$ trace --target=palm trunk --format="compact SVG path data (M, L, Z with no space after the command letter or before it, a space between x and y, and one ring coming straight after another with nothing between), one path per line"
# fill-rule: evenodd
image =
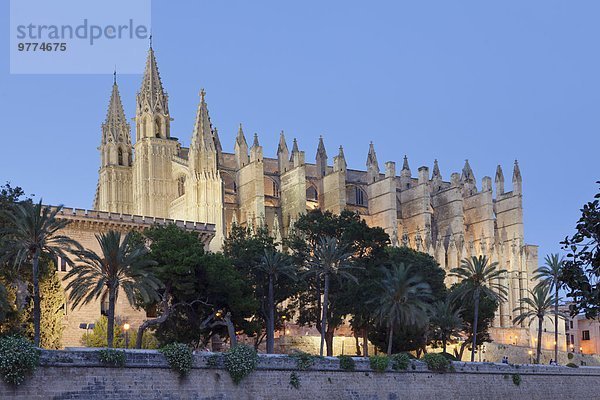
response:
M329 281L329 274L326 273L324 277L324 290L322 310L321 327L321 333L320 352L320 356L323 356L325 341L326 325L328 303Z
M558 329L559 299L559 294L558 285L555 285L555 316L554 320L555 328L555 346L554 344L555 352L554 360L557 364L558 362Z
M542 335L543 323L543 317L538 317L539 321L538 322L538 332L537 349L536 364L540 364L541 348Z
M471 358L471 362L475 362L475 353L477 346L478 321L479 306L479 302L480 292L478 287L474 294L474 311L473 334L472 347Z
M388 339L387 354L388 356L392 354L393 335L393 324L390 324L389 329Z
M267 326L267 344L266 342L267 352L270 354L274 352L274 335L275 325L274 320L275 316L274 305L274 293L273 276L269 274L268 299Z
M369 357L368 342L368 336L367 327L363 328L363 349L364 357Z
M33 256L33 298L34 304L33 308L34 330L34 346L39 348L40 344L40 340L41 310L40 303L39 280L39 256L36 250Z
M447 339L445 334L443 334L442 337L443 353L446 353L447 345Z
M109 303L107 319L107 347L112 349L114 342L114 333L115 311L115 307L117 296L117 289L112 283L109 289Z

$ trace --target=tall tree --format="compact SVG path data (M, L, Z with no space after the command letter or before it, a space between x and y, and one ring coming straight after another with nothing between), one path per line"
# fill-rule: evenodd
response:
M296 279L296 269L288 256L280 252L275 251L271 249L265 249L263 258L260 264L256 268L268 277L267 303L266 322L267 353L274 353L275 312L276 305L275 302L275 286L277 279L281 276L286 276L292 279Z
M29 202L16 203L11 207L11 211L1 211L8 224L4 230L5 238L3 245L5 258L13 260L18 266L31 261L32 269L33 297L34 305L33 309L34 331L34 346L40 346L40 321L41 317L39 279L39 263L42 253L52 259L59 257L69 261L69 253L81 247L76 241L60 233L68 224L69 220L59 219L57 217L63 206L51 208L42 205L42 199L36 204Z
M144 303L148 303L159 298L158 290L163 284L155 277L150 268L155 262L147 258L148 249L142 244L133 240L133 233L128 233L123 239L119 231L109 231L95 236L101 249L99 253L89 250L82 250L77 252L77 263L66 275L63 279L68 281L67 288L73 309L82 304L86 304L94 300L108 298L108 304L107 317L108 321L107 334L107 343L109 348L113 347L114 335L115 307L120 288L124 292L130 305L135 306L140 298Z
M457 288L455 293L460 299L472 298L474 306L474 317L473 326L475 329L472 340L471 362L475 362L475 351L477 348L477 331L478 323L480 298L482 293L486 294L490 298L497 299L501 301L505 300L507 293L507 288L499 282L499 278L507 271L498 268L498 262L488 263L487 256L482 256L476 257L474 256L469 259L464 259L459 267L451 270L450 276L457 277L461 283Z
M596 193L593 200L584 205L581 211L581 216L576 225L576 232L561 243L568 252L563 267L563 273L560 280L565 283L569 290L567 296L572 298L571 315L576 315L583 311L587 318L596 318L600 311L600 193Z
M344 280L352 280L356 282L356 278L348 271L353 268L350 262L351 253L348 252L346 246L340 243L338 239L333 237L325 237L320 239L313 251L313 255L309 264L309 273L314 274L319 281L322 279L323 283L323 298L321 324L320 355L323 357L325 341L325 333L327 329L327 323L329 294L330 282L332 277L340 282Z
M305 266L312 261L312 251L323 237L336 237L341 244L347 246L347 251L351 254L350 261L356 268L351 272L359 283L350 280L340 281L332 279L329 286L325 341L328 354L332 354L334 332L344 321L347 316L351 315L351 326L356 335L362 335L366 350L368 329L372 321L371 311L366 302L371 298L370 293L376 291L375 284L376 280L375 275L380 275L379 268L387 258L385 250L389 240L388 235L380 227L369 227L357 213L345 210L339 215L317 209L300 216L294 225L293 232L285 241L285 245L291 250L293 258L298 266ZM300 325L314 326L321 333L323 312L322 303L323 279L317 279L317 274L310 274L298 281L300 290L291 303L298 312L296 322Z
M521 298L520 301L522 305L514 309L514 312L518 315L512 320L516 325L528 321L529 325L537 319L538 323L538 330L537 347L536 362L538 365L540 361L543 326L544 319L551 313L556 299L550 294L551 287L547 285L537 285L530 293L530 297ZM557 313L554 318L563 317L562 313Z
M427 320L428 306L428 301L431 297L431 290L429 285L418 275L413 274L410 267L399 265L384 270L384 276L379 285L380 291L378 297L372 300L375 303L374 314L377 320L385 325L388 329L387 352L388 355L392 354L392 347L395 328L402 325L425 325Z
M560 302L559 290L564 287L564 283L560 279L562 275L563 271L564 260L557 254L552 254L545 257L545 265L540 267L535 272L534 279L539 280L538 286L539 285L549 286L550 290L554 290L554 312L555 316L554 321L554 353L555 351L554 360L558 360L558 330L559 308L559 300Z
M462 317L461 316L462 308L456 306L456 305L449 297L433 304L430 311L430 322L432 326L433 333L436 338L442 342L443 353L446 353L447 343L450 339L461 331L463 327Z

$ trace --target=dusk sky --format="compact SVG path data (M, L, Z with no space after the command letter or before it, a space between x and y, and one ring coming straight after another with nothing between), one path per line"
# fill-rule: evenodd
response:
M330 162L342 143L349 168L364 170L369 142L373 140L381 169L385 161L396 160L399 168L406 153L414 176L421 165L431 167L437 158L445 181L469 159L479 186L484 175L494 177L496 165L502 164L507 182L507 190L511 190L512 164L518 158L523 178L526 242L540 245L540 257L560 250L559 241L573 232L580 207L597 193L600 118L600 1L516 1L494 2L468 1L390 1L382 2L324 1L228 1L153 1L152 14L154 46L163 83L169 94L173 135L189 145L200 89L205 87L212 123L218 128L224 149L231 153L238 124L243 123L248 140L257 131L266 156L274 158L280 131L285 130L289 145L295 136L309 163L314 161L319 135L323 135ZM9 43L0 41L0 108L2 112L2 139L0 147L0 182L9 181L48 203L91 209L96 186L99 163L100 124L105 119L113 75L10 75L9 70ZM127 117L135 115L135 97L142 75L118 75L118 81ZM0 15L1 26L9 26L8 1L4 1ZM141 73L146 59L139 59Z

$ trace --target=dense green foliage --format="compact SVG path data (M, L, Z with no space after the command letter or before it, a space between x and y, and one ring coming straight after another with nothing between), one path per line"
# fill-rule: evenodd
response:
M397 371L400 370L407 370L409 365L410 365L410 358L408 354L404 353L396 353L398 354L394 354L389 357L391 362L392 369Z
M33 373L39 364L39 351L29 341L22 337L14 336L7 336L0 339L0 374L2 378L6 383L17 386L23 383L27 377Z
M291 387L295 389L299 389L301 385L301 383L300 379L298 375L294 370L290 375L290 380L289 382Z
M519 386L521 384L522 380L522 378L520 374L512 374L512 381L514 385Z
M355 361L351 356L345 355L341 355L339 356L338 357L340 366L340 370L341 369L345 371L354 371L355 369Z
M222 316L230 313L235 330L254 336L257 330L255 324L249 320L257 308L257 302L252 296L252 288L228 258L221 254L206 253L201 243L195 234L183 230L174 225L163 227L156 227L147 231L145 235L150 243L150 256L156 264L153 268L154 275L163 282L164 287L161 291L161 301L144 304L144 309L153 310L158 309L162 301L167 303L168 317L155 328L156 336L161 345L176 342L185 343L193 347L203 347L214 334L224 337L228 335Z
M388 356L384 355L373 355L369 357L370 368L379 373L386 371L390 363L390 359Z
M107 349L103 349L98 351L99 355L99 361L102 363L112 367L125 367L126 357L125 352L121 350Z
M594 199L583 206L580 219L576 223L576 232L570 237L566 237L562 244L564 249L568 252L563 267L561 278L568 290L567 296L572 298L571 314L576 315L582 312L589 318L595 318L599 315L600 307L600 192L595 195Z
M449 360L441 354L435 353L428 353L423 356L423 360L426 364L428 369L432 371L439 372L447 372L451 364Z
M159 350L165 357L170 367L181 376L187 375L193 366L193 356L192 351L188 345L181 343L170 343Z
M226 369L229 373L234 383L237 384L245 377L255 370L258 363L258 354L254 348L246 345L237 345L224 354L224 364Z
M306 370L313 366L315 361L316 357L308 353L301 351L294 351L290 356L296 361L296 365L299 370Z

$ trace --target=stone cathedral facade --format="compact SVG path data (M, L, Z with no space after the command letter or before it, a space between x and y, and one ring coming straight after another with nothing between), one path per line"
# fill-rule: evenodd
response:
M296 139L291 142L291 152L283 132L281 133L276 158L265 157L257 135L252 136L250 146L241 125L236 135L233 154L223 151L217 130L211 123L205 92L201 91L189 149L172 136L170 125L169 99L163 87L154 52L150 47L141 87L137 95L133 128L127 121L115 79L106 120L102 125L101 163L94 210L208 223L216 225L216 233L210 244L210 250L219 250L233 223L244 225L266 224L274 237L279 240L287 234L298 216L310 209L318 208L338 213L345 209L358 212L369 225L384 227L394 246L406 246L431 254L446 271L459 265L461 259L474 255L485 255L510 272L504 279L509 291L508 301L501 304L495 323L496 327L512 328L512 311L533 285L531 277L538 264L537 246L525 244L523 225L522 178L517 162L512 166L512 191L506 191L504 172L499 165L493 178L486 176L478 182L467 160L461 173L454 173L444 179L436 160L432 169L422 165L414 175L405 156L400 169L392 161L380 166L373 144L369 146L365 171L348 169L341 146L330 163L322 137L318 143L314 162L308 162ZM134 144L131 137L132 127L137 137Z

